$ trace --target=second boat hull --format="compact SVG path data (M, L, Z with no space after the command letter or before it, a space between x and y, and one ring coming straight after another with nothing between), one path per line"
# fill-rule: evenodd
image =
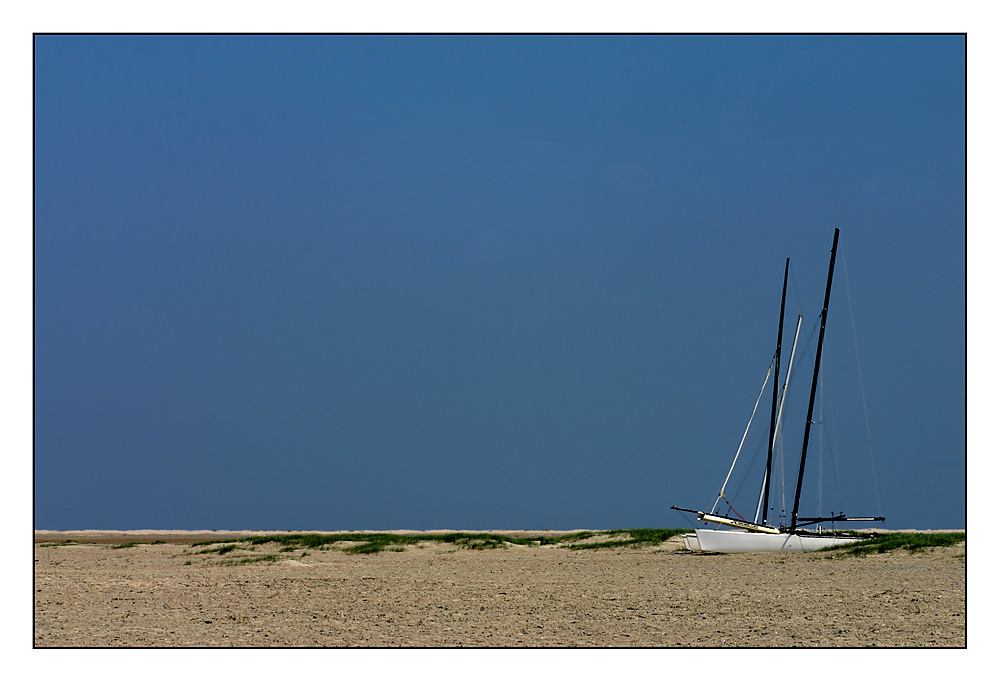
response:
M860 538L826 535L807 535L787 533L772 534L738 531L707 529L695 529L700 551L728 553L755 552L798 552L815 551L858 541Z
M696 534L692 533L687 534L682 535L682 540L685 548L690 551L702 551Z

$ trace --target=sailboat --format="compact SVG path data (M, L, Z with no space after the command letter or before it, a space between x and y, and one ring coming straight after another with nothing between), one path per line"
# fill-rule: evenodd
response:
M773 370L770 431L766 464L757 514L752 521L716 513L720 501L725 501L725 491L750 427L749 423L715 504L709 512L700 511L673 506L672 509L696 514L698 520L728 528L700 528L683 537L685 547L695 551L728 553L745 552L798 552L819 550L858 541L862 536L816 530L808 527L828 522L882 522L884 517L850 517L840 514L823 517L799 517L799 506L814 409L829 304L840 230L835 228L819 332L818 341L793 507L789 525L770 525L767 519L775 436L780 424L784 398L801 324L801 315L798 321L784 386L779 394L779 374L789 259L786 260L777 338L777 346L772 364L769 368L754 409L755 413Z

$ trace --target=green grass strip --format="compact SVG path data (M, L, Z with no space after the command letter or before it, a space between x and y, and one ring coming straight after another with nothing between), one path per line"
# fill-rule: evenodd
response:
M934 532L920 533L890 532L879 534L874 537L866 538L849 545L830 548L824 551L834 550L845 556L859 556L874 553L884 553L900 549L915 552L934 547L949 547L966 540L966 532Z
M238 548L236 544L225 544L218 547L208 548L200 551L196 553L198 554L216 553L220 555L233 551Z
M617 538L601 542L576 544L570 545L570 549L576 550L591 549L600 549L650 546L659 544L679 535L690 532L690 529L619 529L596 533Z
M657 544L689 531L689 529L621 529L610 531L583 531L558 535L547 535L520 537L493 533L466 533L460 532L413 535L390 533L353 533L301 534L291 533L255 536L246 538L193 543L192 546L228 543L239 543L253 545L275 543L282 546L282 552L297 548L325 549L339 543L351 543L340 550L352 554L372 554L384 551L403 551L406 546L424 542L441 542L472 550L497 549L508 545L539 546L560 545L575 549L595 549L621 547L637 547ZM623 536L606 542L577 544L594 537L603 535ZM217 548L205 550L201 553L221 551Z

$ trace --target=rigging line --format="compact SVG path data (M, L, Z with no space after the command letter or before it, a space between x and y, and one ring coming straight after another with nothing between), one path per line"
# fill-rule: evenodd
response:
M766 445L769 433L765 432L751 442L756 443L751 451L753 454L739 483L734 494L730 496L735 499L739 497L743 487L750 474L755 471L755 467L761 455L766 453Z
M679 516L684 519L684 523L687 524L689 521L689 517L688 517L683 513L679 510L674 509L676 510Z
M720 499L725 498L725 487L729 480L741 451L748 432L752 423L755 414L758 407L765 388L766 388L768 379L773 368L773 362L768 368L758 397L737 451L730 469L727 475L714 505L710 513L714 513Z
M817 517L823 517L822 501L823 489L822 481L824 454L824 442L826 446L826 458L829 462L834 478L834 490L839 503L839 509L842 513L844 508L842 488L840 482L839 465L835 443L836 424L833 401L826 396L832 396L832 391L826 390L825 377L825 362L821 362L821 369L819 397L819 417L817 424L820 429L819 447L820 451L818 459L819 469L819 481L817 499Z
M741 520L746 521L746 519L740 515L738 511L730 504L728 500L726 500L726 503L729 508L734 514L741 519Z
M812 340L820 325L821 319L821 315L817 315L813 326L802 344L803 348L815 351L811 347ZM793 383L795 378L799 376L800 370L804 367L808 368L808 364L799 363L799 364L794 365L788 378L789 384Z
M865 396L861 368L860 356L855 325L852 301L850 291L846 258L846 250L842 249L841 259L845 285L847 293L847 299L855 352L858 370L858 376L865 422L870 459L871 464L878 516L882 516L881 506L877 480L873 448L870 429L869 418Z
M823 438L817 438L819 449L819 457L816 458L816 488L816 516L823 516ZM819 372L819 388L816 392L816 395L819 400L819 415L814 422L819 429L821 436L826 429L823 428L823 380L826 373L826 363L821 360Z
M821 443L825 440L827 445L829 454L828 456L834 476L835 489L839 503L839 511L842 513L845 507L843 500L843 490L839 473L839 461L837 455L837 449L835 443L836 419L832 403L827 409L829 416L823 416L822 433ZM817 512L817 516L822 516L822 509ZM826 429L826 422L829 422L830 427Z
M822 498L823 450L823 438L818 438L819 455L817 458L817 509L816 516L822 517ZM821 360L820 369L818 394L818 409L819 415L816 421L817 426L820 430L821 436L826 430L824 426L823 400L824 394L823 390L825 374L825 364Z
M785 464L784 459L783 434L778 436L778 448L780 469L781 495L781 509L782 513L786 507L786 488L784 466Z

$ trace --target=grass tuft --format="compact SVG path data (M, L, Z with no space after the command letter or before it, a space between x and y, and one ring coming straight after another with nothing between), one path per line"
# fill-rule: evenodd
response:
M190 543L190 547L207 546L215 544L219 544L239 542L243 542L247 540L246 538L219 538L221 539L206 540Z
M218 547L209 548L202 550L198 551L197 554L201 554L216 553L221 555L228 553L237 549L237 544L226 544Z
M275 562L279 560L279 556L276 554L260 554L256 555L238 558L228 559L221 561L219 565L239 565L256 563L261 562Z
M874 553L883 553L901 549L915 552L934 547L947 547L966 541L966 532L938 532L918 533L890 532L863 539L855 543L826 550L825 551L835 550L840 556L859 556Z

